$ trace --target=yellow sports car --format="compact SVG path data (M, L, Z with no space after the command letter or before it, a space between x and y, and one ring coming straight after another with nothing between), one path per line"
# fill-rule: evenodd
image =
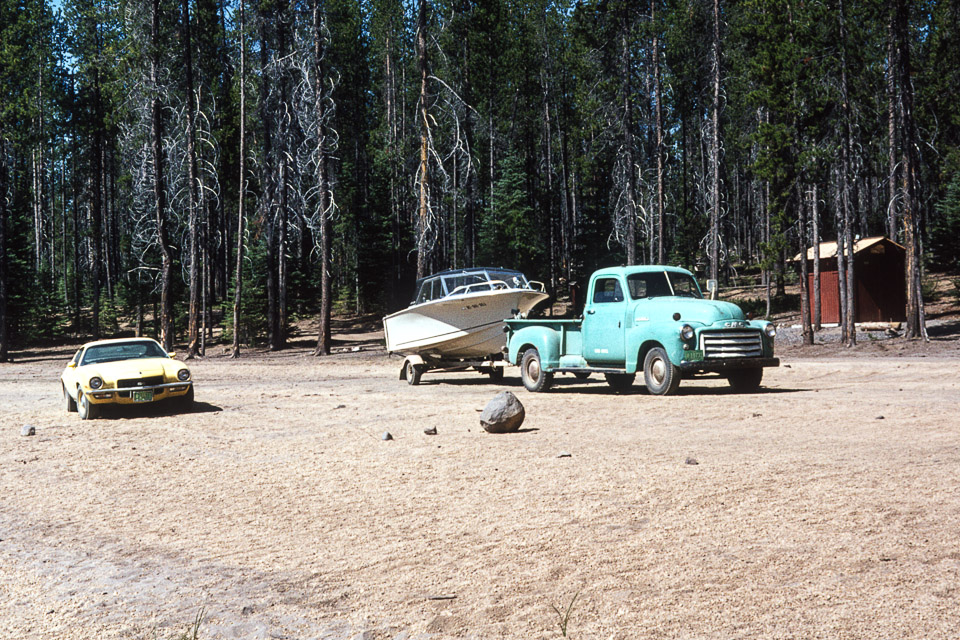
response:
M176 402L181 410L190 410L194 399L194 390L190 372L182 362L174 359L175 353L166 353L158 342L147 337L98 341L84 345L67 365L61 377L62 388L65 406L68 412L78 412L81 419L86 420L98 417L102 406L109 404L134 404L149 403L165 400Z

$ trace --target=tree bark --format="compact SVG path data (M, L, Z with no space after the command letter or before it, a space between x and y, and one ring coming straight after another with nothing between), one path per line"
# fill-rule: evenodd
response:
M637 264L636 211L636 194L633 176L634 164L633 116L632 112L630 79L631 73L629 39L630 24L629 15L630 10L629 3L625 3L622 7L620 42L620 78L622 117L621 123L623 175L624 184L625 212L624 247L626 251L626 264L631 265Z
M430 208L430 180L428 150L430 127L427 101L428 97L427 84L428 75L426 37L428 0L419 0L416 41L420 82L419 105L420 135L419 198L419 205L417 223L417 278L426 277L429 268L432 249L430 238L431 223Z
M319 192L321 251L321 304L318 340L314 355L320 356L329 354L331 349L331 319L332 301L331 278L332 263L331 254L331 226L328 195L329 191L326 139L327 131L326 122L328 118L326 111L326 102L323 95L326 78L325 62L327 47L325 21L320 10L320 0L313 0L312 15L314 46L314 75L316 100L315 111L318 127L317 187Z
M174 341L172 321L173 308L172 299L172 281L173 261L167 225L166 206L166 194L163 175L164 161L162 146L163 126L158 81L160 58L159 27L160 17L160 0L153 0L151 14L150 84L152 93L151 107L152 123L152 148L154 168L154 202L158 241L162 255L161 274L160 332L160 341L166 351L171 351ZM96 286L95 294L99 293Z
M8 285L7 244L6 230L8 213L6 193L8 188L9 172L7 161L8 156L2 123L0 123L0 362L7 362L9 358L9 340L7 316Z
M852 118L848 91L846 54L847 38L843 0L839 0L841 79L841 94L843 118L843 126L841 150L841 180L843 215L843 227L845 254L838 254L838 260L846 260L845 280L840 284L846 288L846 312L844 322L845 346L850 347L856 345L856 316L855 257L855 245L852 227L854 218L850 194L850 168L852 148Z
M244 241L246 219L244 210L246 185L245 180L246 167L245 162L246 149L245 145L246 129L245 74L246 70L245 37L245 0L240 0L239 7L240 18L239 29L240 61L239 94L240 105L239 126L239 182L237 232L236 262L233 316L233 332L232 357L237 359L240 354L241 305L243 277Z
M888 174L887 178L888 186L888 199L886 215L887 236L896 241L898 223L896 147L897 143L897 116L895 87L896 69L896 46L894 34L894 11L890 11L887 29L887 65L885 83L887 102Z
M197 196L197 169L194 109L194 84L189 4L189 0L181 0L183 43L187 104L186 112L187 122L188 187L189 263L189 300L187 342L187 360L195 357L199 350L199 333L198 329L201 275L198 263L199 259Z
M657 227L657 264L665 264L666 259L665 250L664 195L663 146L662 101L662 94L659 64L659 24L657 20L656 8L659 0L650 0L650 7L653 36L652 46L655 108L654 116L655 126L655 149L657 180L657 207L656 211Z
M809 263L807 255L809 246L809 239L807 225L806 203L804 183L800 180L797 187L797 201L801 264L800 285L801 311L802 341L804 345L813 345L813 334L811 318L811 309L809 291Z
M822 327L821 290L820 257L819 205L816 184L812 184L811 210L813 257L813 325L814 331L819 331Z
M713 7L712 57L713 71L712 103L711 108L711 152L710 167L711 173L709 238L708 245L710 278L718 282L719 277L719 219L720 197L719 174L719 117L720 95L720 62L719 0L714 0Z

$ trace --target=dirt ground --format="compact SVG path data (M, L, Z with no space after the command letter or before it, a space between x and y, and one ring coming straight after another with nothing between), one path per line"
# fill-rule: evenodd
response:
M960 638L960 354L954 340L931 349L864 346L854 353L820 345L806 350L784 344L782 368L767 371L762 392L736 395L719 379L684 382L677 397L650 397L638 385L631 394L616 395L601 381L562 377L551 393L531 394L522 389L516 367L497 385L475 373L428 374L417 388L398 381L400 361L380 351L348 351L374 344L370 334L339 346L348 352L321 360L310 356L307 342L280 355L249 351L238 361L217 352L193 363L198 408L185 416L158 410L117 411L85 423L62 408L58 378L72 348L22 352L0 369L0 639L178 638L203 611L198 638L410 640L414 638L541 639L561 637L560 616L574 598L565 633L576 639L697 638ZM514 390L528 411L521 433L494 436L481 430L478 413L497 390ZM35 437L20 436L24 424L36 425Z

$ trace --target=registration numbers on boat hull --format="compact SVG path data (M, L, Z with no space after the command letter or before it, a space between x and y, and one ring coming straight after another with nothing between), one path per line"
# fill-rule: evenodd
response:
M149 402L153 401L154 394L153 390L143 390L139 391L132 391L132 400L136 403Z

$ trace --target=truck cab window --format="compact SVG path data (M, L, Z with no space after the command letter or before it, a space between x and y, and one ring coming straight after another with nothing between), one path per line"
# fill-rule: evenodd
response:
M593 303L605 303L622 302L624 298L619 282L616 278L605 278L598 279L595 285Z

